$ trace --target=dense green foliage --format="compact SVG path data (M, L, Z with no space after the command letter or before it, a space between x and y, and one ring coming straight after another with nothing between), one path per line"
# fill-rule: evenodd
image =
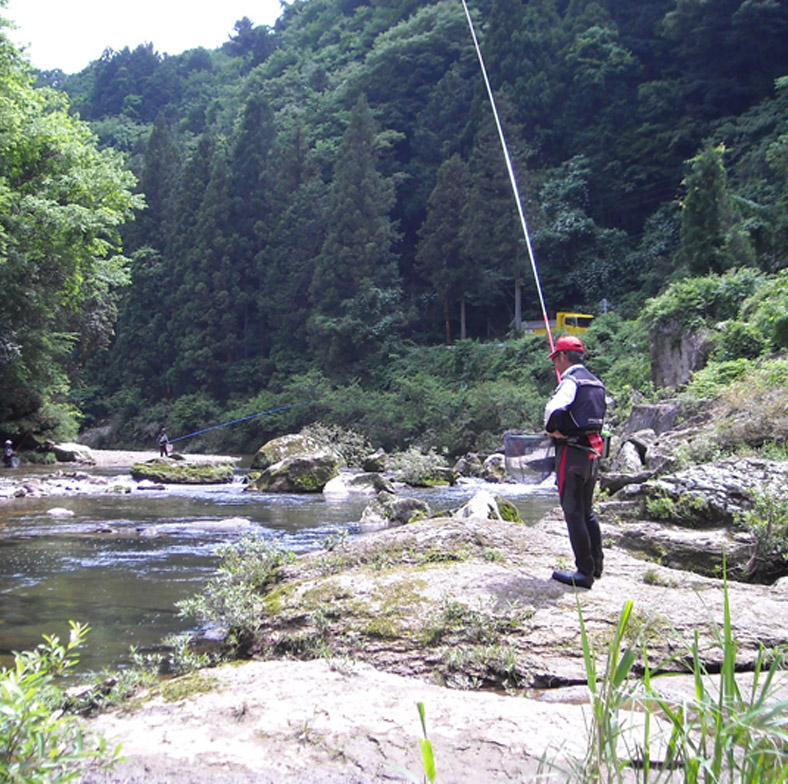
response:
M117 312L117 288L127 280L126 258L119 254L121 247L119 228L143 202L131 193L135 178L122 167L119 154L111 149L100 151L88 126L68 114L64 96L51 90L33 90L30 70L4 35L0 32L0 293L0 372L3 378L3 394L0 400L0 431L10 435L36 422L39 432L54 428L62 418L62 410L50 403L64 400L62 394L93 352L109 342Z
M215 51L196 49L174 57L160 56L151 44L104 54L80 74L39 73L39 83L62 91L105 146L124 153L149 207L122 230L132 271L109 352L87 362L71 400L87 414L87 424L112 420L116 439L144 444L170 415L187 429L297 401L300 408L212 436L233 449L252 450L265 435L318 420L359 430L375 444L422 443L455 451L491 445L507 427L538 426L540 404L551 383L543 348L517 337L520 319L539 317L539 303L501 151L462 7L456 0L363 2L340 0L294 0L271 29L241 19L231 40ZM648 329L670 303L652 304L637 323L645 300L690 275L724 287L700 311L690 306L681 319L737 320L720 339L719 360L751 359L785 345L784 278L788 249L788 50L783 45L788 19L786 4L735 0L481 0L471 8L503 123L549 308L599 311L604 297L616 311L589 334L598 368L614 386L648 388ZM466 339L504 341L504 347L465 343Z
M74 780L80 775L80 766L88 761L110 763L118 757L118 747L111 755L106 753L104 741L86 747L81 727L76 717L63 713L59 706L66 703L65 695L55 682L71 671L78 662L77 648L83 643L89 628L71 622L70 640L62 645L58 638L46 636L36 649L15 654L13 667L0 671L0 781L9 784L52 784Z

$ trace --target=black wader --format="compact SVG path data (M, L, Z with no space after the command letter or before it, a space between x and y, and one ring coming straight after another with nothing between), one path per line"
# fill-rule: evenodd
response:
M598 472L598 459L589 449L570 444L557 444L556 449L556 471L559 496L575 558L576 569L584 575L597 577L601 576L603 564L603 555L601 533L598 519L592 508L593 494Z

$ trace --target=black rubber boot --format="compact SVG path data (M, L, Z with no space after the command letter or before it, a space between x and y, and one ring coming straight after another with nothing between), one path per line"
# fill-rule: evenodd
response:
M590 589L594 581L594 577L590 575L586 575L578 571L573 573L558 571L554 571L552 575L552 579L568 585L572 585L576 587Z

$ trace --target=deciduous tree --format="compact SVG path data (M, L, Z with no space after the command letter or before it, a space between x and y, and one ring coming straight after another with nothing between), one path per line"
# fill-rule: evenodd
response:
M87 355L108 341L114 319L117 288L127 282L127 259L121 255L119 228L143 202L131 193L135 180L114 150L100 150L87 125L69 115L65 96L48 89L34 89L29 66L3 32L0 22L0 179L0 371L5 385L0 408L0 422L31 416L45 404L64 404L72 380L67 373L81 367Z

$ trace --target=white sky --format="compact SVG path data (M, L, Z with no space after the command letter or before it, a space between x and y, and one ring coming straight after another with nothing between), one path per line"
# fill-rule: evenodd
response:
M18 29L5 31L14 44L24 46L26 55L34 67L44 70L59 68L68 73L76 73L92 61L98 59L106 48L120 50L127 46L132 49L142 43L152 43L156 52L174 55L198 46L215 49L228 40L236 21L246 16L256 25L273 25L281 10L280 0L9 0L6 10L0 7L0 15L14 23Z

